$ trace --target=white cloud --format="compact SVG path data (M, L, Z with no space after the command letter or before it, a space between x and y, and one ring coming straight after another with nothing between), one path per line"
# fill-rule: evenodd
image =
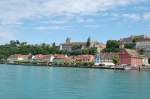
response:
M0 44L5 42L5 43L13 39L15 39L16 31L15 33L14 28L16 28L21 24L18 23L13 25L4 24L0 24Z
M86 23L87 24L95 22L96 21L92 18L88 18L78 17L76 19L78 23Z
M43 31L56 30L70 30L74 27L70 26L64 25L66 26L62 25L53 25L51 26L38 26L34 28L35 30L39 31Z
M102 17L104 11L105 13L109 10L111 10L121 6L125 7L124 6L141 2L142 0L0 0L0 14L1 12L0 19L0 25L8 27L6 26L11 25L21 25L24 21L25 20L31 20L38 21L41 19L47 18L47 20L43 21L42 22L48 25L53 25L55 26L51 26L43 27L45 26L37 27L37 30L45 30L50 27L50 29L64 29L64 28L68 29L71 27L67 26L63 26L59 24L64 24L68 21L75 19L80 23L91 23L95 21L92 19L83 19L83 16L88 15L92 15L101 14ZM0 26L0 38L6 39L10 39L14 37L15 35L14 33L10 32L7 31L13 29L11 28L1 28ZM123 15L126 17L137 20L139 19L139 17L135 15ZM64 19L59 20L57 19L53 19L53 17L58 17L56 16L60 16L64 18ZM142 16L146 19L149 19L149 15L147 14L144 16ZM98 27L93 25L88 24L89 27L90 26ZM13 30L17 29L14 26ZM79 17L79 19L75 18L73 17ZM116 17L118 16L113 16Z
M0 39L1 39L0 43L4 43L5 41L5 43L13 39L15 39L14 34L15 33L3 31L0 31Z
M100 28L100 26L96 24L87 24L83 26L86 28Z
M123 14L122 16L127 19L135 20L136 21L141 20L141 16L137 14L132 14L134 13L130 14Z
M40 26L36 27L35 26L35 30L42 31L48 30L48 27Z
M40 24L47 25L59 25L64 24L68 22L68 20L44 20L40 21Z
M145 13L143 16L144 19L146 20L150 20L150 13Z
M141 1L141 0L103 0L31 0L1 0L0 3L0 8L1 6L0 13L1 13L0 20L2 24L8 24L15 23L21 20L26 19L31 19L40 18L44 16L65 15L76 15L78 14L85 15L89 14L88 15L102 11L108 10L117 6L123 6L129 4L135 3Z

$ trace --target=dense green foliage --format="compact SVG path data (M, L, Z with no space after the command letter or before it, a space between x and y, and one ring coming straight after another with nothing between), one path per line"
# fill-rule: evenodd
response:
M60 51L58 46L54 45L56 44L54 42L52 46L49 44L44 44L46 43L41 44L37 45L39 44L35 44L33 45L25 43L27 42L22 42L20 43L17 39L16 41L12 40L9 44L1 45L0 46L0 60L5 59L9 56L13 54L33 54L31 55L40 54L50 54L61 53L65 53L64 51Z
M135 47L135 43L130 43L132 44L125 44L125 46L124 47L128 49L134 49Z
M64 54L73 55L88 54L94 54L94 56L97 52L97 49L95 48L82 49L82 51L80 45L75 46L75 48L73 49L77 49L79 50L75 50L71 52L70 52L59 50L59 46L55 46L57 45L54 43L52 45L43 43L41 44L28 44L25 42L20 42L17 40L13 40L11 41L7 44L3 45L0 45L0 61L2 61L8 58L8 56L15 54L26 54L24 55L31 54L33 55L38 54Z
M113 62L115 65L119 64L119 57L118 56L114 56L113 58Z
M104 52L119 52L120 50L119 45L119 41L115 40L108 40L106 46L105 50L104 48L103 51Z
M88 48L86 48L82 50L82 53L85 54L89 54L89 52L90 52Z
M72 46L72 50L76 50L81 49L82 46L79 44L75 44L77 45Z
M72 52L67 52L68 55L88 55L86 54L96 55L97 51L97 48L84 48L86 49L81 49L70 51Z

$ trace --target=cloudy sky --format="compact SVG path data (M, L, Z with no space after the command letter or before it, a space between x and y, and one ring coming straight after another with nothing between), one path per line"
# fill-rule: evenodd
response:
M58 43L63 42L66 37L70 37L74 40L79 40L79 41L88 39L86 37L91 37L92 39L97 40L105 43L107 39L118 39L125 36L142 34L146 34L150 36L150 0L0 0L0 43L5 43L13 39L15 40L26 41L30 43L43 43L41 42L50 43L54 41Z

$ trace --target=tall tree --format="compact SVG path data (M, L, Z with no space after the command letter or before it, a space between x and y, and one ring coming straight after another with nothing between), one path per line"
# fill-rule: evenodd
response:
M74 45L72 46L72 50L76 50L81 49L81 45L79 44Z
M57 43L53 42L52 47L55 48L56 48L56 44Z
M88 47L90 47L91 43L91 38L89 36L86 43L87 48Z
M11 40L10 42L10 46L16 46L16 41L15 40Z
M16 40L16 44L18 44L19 46L20 42L19 40L18 40Z

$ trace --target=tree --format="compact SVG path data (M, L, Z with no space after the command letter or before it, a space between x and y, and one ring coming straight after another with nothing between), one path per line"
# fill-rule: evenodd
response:
M139 52L141 55L144 54L144 49L140 49Z
M11 55L16 54L26 54L26 55L30 53L34 55L37 54L48 54L63 53L67 53L65 52L60 51L58 46L54 46L56 45L54 43L52 48L49 44L45 44L45 43L38 45L40 44L35 44L31 45L33 44L27 44L26 42L22 42L16 43L19 41L12 40L8 43L10 44L0 45L0 60L3 59L7 60L6 59Z
M136 44L136 42L140 40L140 38L136 37L134 37L132 41L132 45L134 46L131 47L135 48Z
M89 54L89 49L86 48L82 50L82 54Z
M90 36L87 40L86 45L88 47L90 47L91 43L91 39Z
M104 52L119 52L120 50L119 45L119 41L115 40L108 40L106 46L105 50L104 48L103 51Z
M21 47L25 47L27 44L27 42L21 42L20 45Z
M20 42L19 40L18 40L16 40L16 44L18 44L19 46Z
M16 46L16 41L15 40L11 40L10 42L10 46Z
M136 44L132 43L130 44L125 44L125 48L130 49L134 49L135 45Z
M97 48L91 48L90 50L90 54L95 55L96 55L97 52Z
M113 58L113 62L115 65L119 64L119 57L118 56L114 56Z
M68 52L69 55L81 55L81 51L77 50L75 51Z
M139 39L138 37L134 37L132 41L132 43L135 43L140 40Z
M53 41L52 48L55 48L56 47L56 43L54 42Z
M108 40L106 46L106 48L119 48L119 41L115 40Z
M79 44L74 45L72 46L72 50L76 50L81 49L81 45Z
M46 46L45 42L44 44L43 42L41 45L42 48L45 48Z

